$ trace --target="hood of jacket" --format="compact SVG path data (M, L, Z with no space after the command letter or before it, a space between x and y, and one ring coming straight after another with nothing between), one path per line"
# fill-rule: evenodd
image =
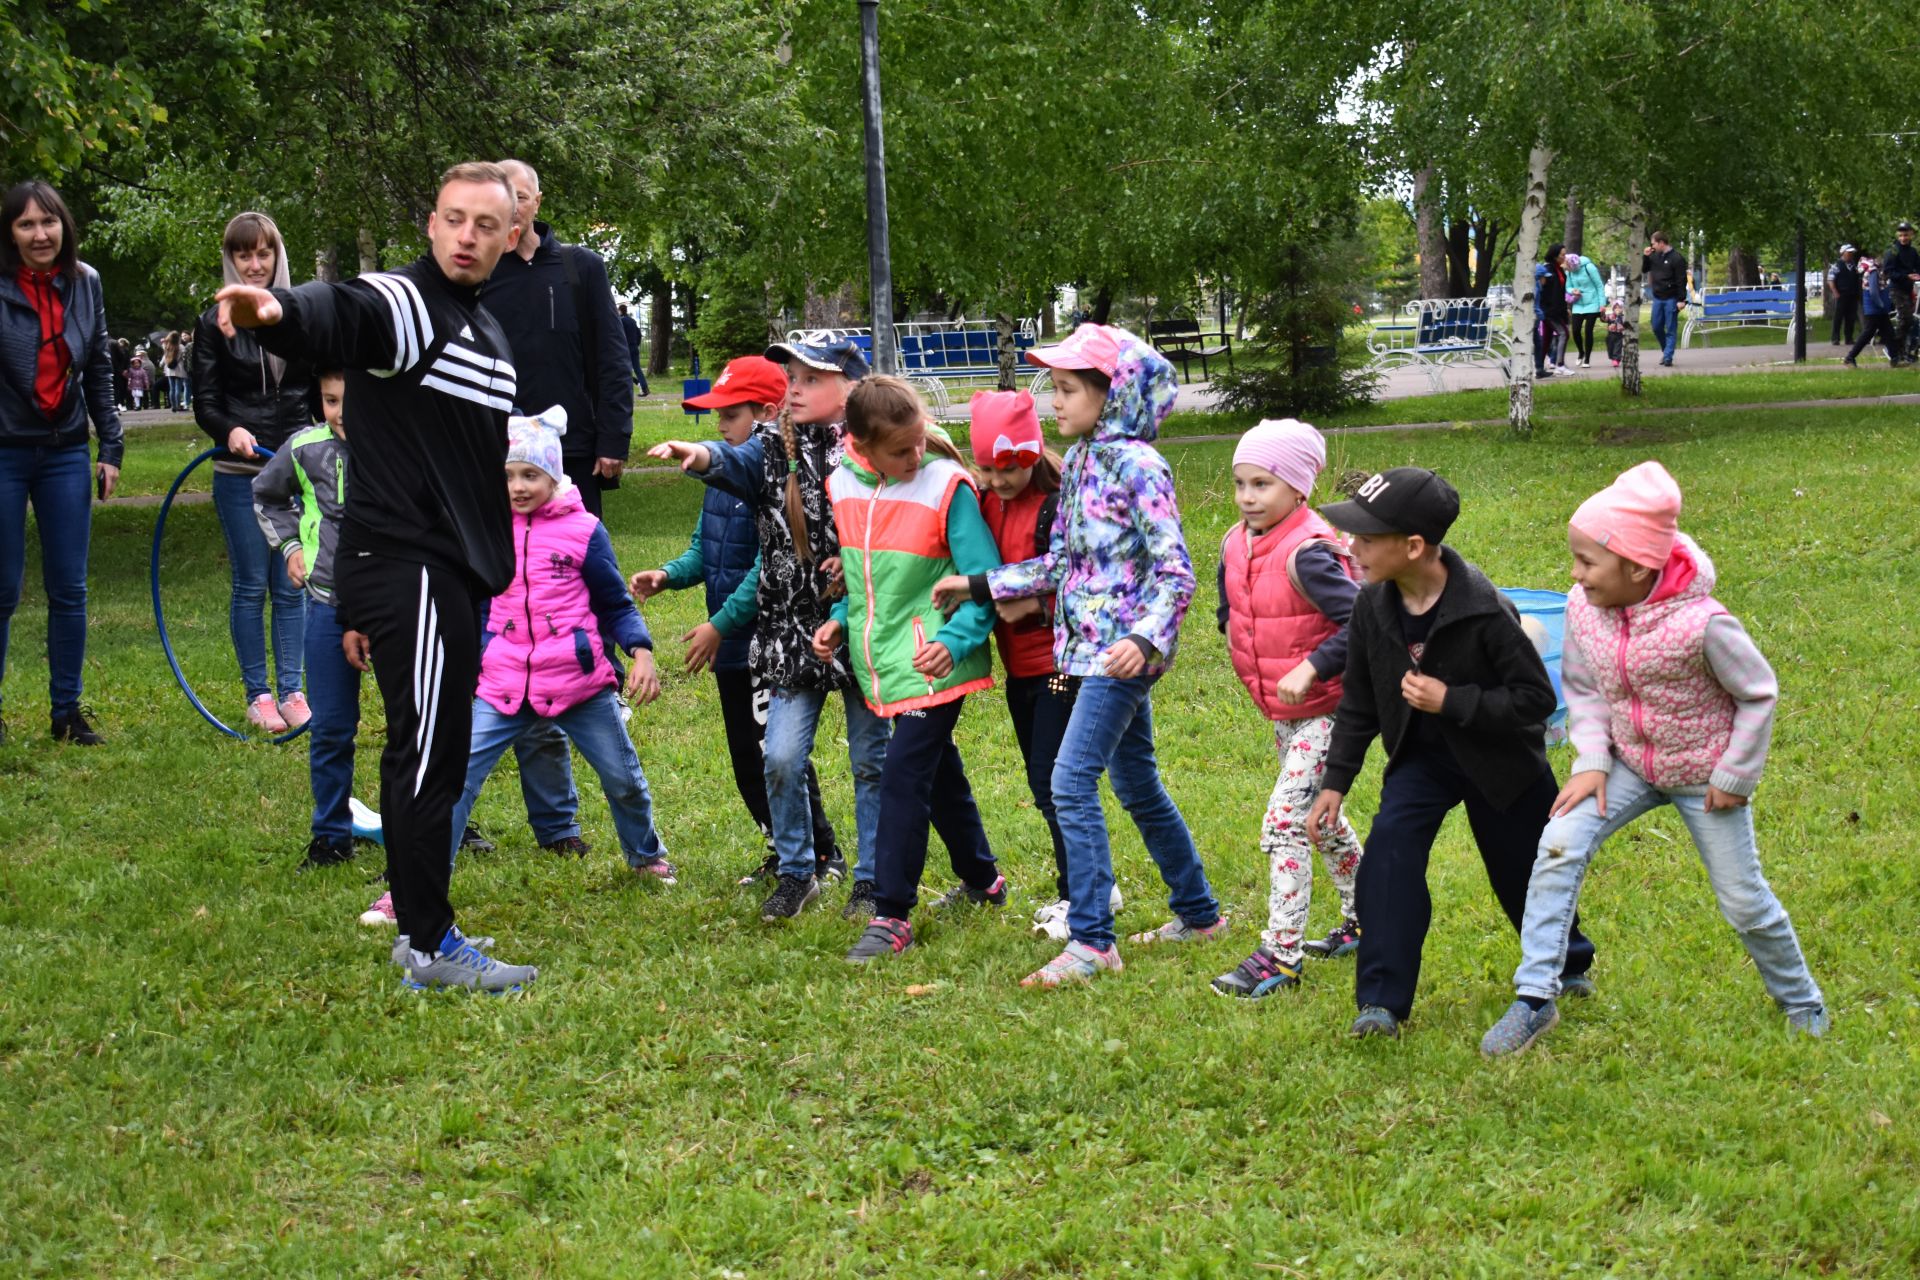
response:
M1179 385L1172 364L1145 341L1123 329L1115 329L1121 340L1121 352L1102 413L1090 436L1096 443L1123 440L1154 441L1165 418L1173 411Z

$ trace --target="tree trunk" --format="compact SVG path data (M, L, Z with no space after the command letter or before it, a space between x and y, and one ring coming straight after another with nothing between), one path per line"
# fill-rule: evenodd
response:
M996 314L998 389L1002 391L1013 391L1017 384L1018 353L1014 337L1014 322L1010 315L1003 311Z
M1092 312L1090 317L1091 322L1098 324L1107 324L1114 300L1109 286L1102 285L1096 295Z
M1443 298L1449 296L1447 241L1442 231L1441 216L1431 186L1434 174L1432 166L1417 170L1413 179L1413 202L1415 214L1419 268L1420 296L1424 298Z
M338 253L336 247L328 246L315 251L315 281L331 283L338 281Z
M1456 218L1449 223L1446 247L1448 278L1446 289L1440 297L1464 297L1471 295L1470 235L1471 227L1468 221Z
M1639 360L1638 325L1642 302L1643 256L1648 234L1646 212L1638 200L1636 183L1629 189L1629 216L1626 261L1623 266L1625 276L1624 321L1620 375L1621 390L1624 395L1638 397L1643 390Z
M1510 391L1509 424L1517 435L1528 436L1532 429L1534 325L1533 316L1535 289L1532 267L1540 246L1547 199L1546 183L1553 152L1537 141L1530 149L1528 183L1521 213L1515 269L1514 352Z
M673 321L671 286L663 280L653 287L649 295L651 315L650 323L651 327L648 372L653 378L667 375L670 364Z
M1731 286L1755 287L1761 283L1758 261L1755 255L1743 247L1735 246L1728 249L1727 264L1727 283ZM1700 264L1690 263L1690 267L1698 274Z
M1500 256L1499 243L1502 231L1501 225L1489 218L1483 217L1472 224L1474 235L1474 276L1470 291L1462 296L1485 297L1487 293Z
M1584 218L1584 209L1575 190L1569 190L1566 200L1563 234L1563 241L1569 253L1583 254Z
M356 238L359 262L359 271L361 275L375 274L380 270L377 240L371 228L363 226L358 229Z
M1050 288L1041 308L1040 317L1040 338L1049 339L1057 336L1056 306L1059 299L1059 289Z

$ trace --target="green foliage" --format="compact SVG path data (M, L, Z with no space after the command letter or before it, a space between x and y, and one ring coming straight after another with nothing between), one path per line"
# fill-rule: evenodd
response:
M76 5L16 0L0 16L0 147L0 174L58 179L87 162L98 162L110 149L138 144L151 128L167 124L168 109L157 100L140 61L124 62L116 54L113 23L134 20L124 3L117 18L109 13L114 0L84 0Z
M1347 410L1370 401L1379 376L1367 370L1365 346L1349 328L1368 274L1359 241L1348 238L1316 244L1280 246L1273 254L1275 283L1252 307L1252 319L1258 330L1251 347L1257 358L1215 378L1223 410L1297 417L1318 417Z
M765 283L745 277L743 270L711 269L703 280L705 298L697 316L697 323L690 336L692 345L700 354L709 378L716 375L727 360L743 355L758 355L767 347L775 311L769 304Z

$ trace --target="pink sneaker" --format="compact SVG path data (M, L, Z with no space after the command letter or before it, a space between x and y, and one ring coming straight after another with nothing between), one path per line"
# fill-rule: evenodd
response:
M397 916L393 908L391 892L383 894L373 902L369 908L359 916L359 924L370 927L397 926Z
M289 727L282 717L271 694L262 694L251 701L247 713L249 723L271 734L285 733Z
M311 710L303 693L297 690L278 703L278 711L288 728L298 728L307 724L311 718Z
M1087 983L1103 972L1118 972L1124 967L1116 945L1100 951L1079 942L1070 942L1058 956L1040 969L1023 978L1020 985L1024 987L1054 988L1071 983Z

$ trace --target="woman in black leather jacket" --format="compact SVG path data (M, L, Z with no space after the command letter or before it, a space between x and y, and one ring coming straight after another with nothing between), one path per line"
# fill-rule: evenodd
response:
M246 329L228 339L218 329L216 308L210 308L198 319L193 347L194 416L219 448L214 460L213 498L228 549L232 572L230 630L245 687L249 723L278 734L310 717L302 687L305 614L305 593L288 578L283 560L272 552L254 515L251 484L265 463L257 447L278 451L290 437L318 419L311 369L265 352ZM274 222L264 214L246 211L232 219L224 232L222 257L225 283L284 288L291 286L284 242ZM270 591L275 680L269 683L264 617Z

